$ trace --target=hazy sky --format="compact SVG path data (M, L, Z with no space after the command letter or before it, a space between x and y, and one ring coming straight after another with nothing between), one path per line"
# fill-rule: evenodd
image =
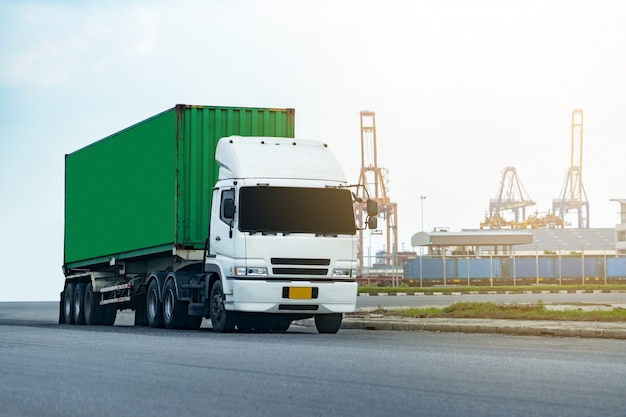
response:
M626 197L626 2L620 0L454 1L273 0L253 1L0 1L0 230L3 261L0 300L56 300L62 288L64 155L179 103L192 104L296 108L296 137L323 139L337 152L351 181L358 181L360 165L360 110L376 111L379 164L389 170L389 194L398 204L399 248L410 249L410 237L420 229L420 195L424 195L424 229L445 226L453 230L478 227L497 192L503 168L513 166L536 206L528 210L546 213L561 190L569 164L572 109L584 110L584 146L583 181L590 204L590 227L614 227L619 220L617 203L608 200ZM382 248L382 239L374 237L374 250Z

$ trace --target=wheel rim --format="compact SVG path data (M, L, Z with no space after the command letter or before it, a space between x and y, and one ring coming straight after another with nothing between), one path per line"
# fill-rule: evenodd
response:
M174 296L173 292L170 288L166 294L166 296L164 302L164 313L166 320L171 321L172 318L174 313Z
M72 314L72 310L71 308L72 304L72 300L68 295L67 288L64 297L64 309L65 317L68 318Z
M153 319L158 316L157 315L157 311L158 307L156 291L154 290L153 290L149 292L148 299L148 314L151 319Z
M84 304L83 308L85 319L87 322L91 317L91 291L85 291L84 298Z
M211 318L214 318L217 322L221 322L223 318L224 306L221 291L216 291L213 296L211 303Z
M76 285L75 289L74 300L74 313L75 317L79 316L82 310L82 306L80 302L79 290L80 286Z

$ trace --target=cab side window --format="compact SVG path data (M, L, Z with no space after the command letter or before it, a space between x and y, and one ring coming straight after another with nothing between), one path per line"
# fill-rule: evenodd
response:
M233 219L234 207L235 189L229 189L227 190L223 190L221 194L220 211L220 219L225 223L230 224Z

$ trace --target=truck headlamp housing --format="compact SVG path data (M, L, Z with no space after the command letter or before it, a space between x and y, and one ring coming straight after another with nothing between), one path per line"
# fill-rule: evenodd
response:
M268 272L266 267L235 267L234 269L236 277L237 276L267 276Z
M354 270L350 269L333 269L332 273L332 277L339 278L353 278L354 276Z

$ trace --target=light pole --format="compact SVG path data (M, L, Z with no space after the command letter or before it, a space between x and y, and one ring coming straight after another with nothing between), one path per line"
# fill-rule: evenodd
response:
M372 235L373 235L377 236L382 235L382 230L378 229L371 230L370 228L369 233L369 237L368 258L368 262L369 266L368 275L368 285L370 285L371 273L373 265L371 251L371 239Z
M420 207L421 223L421 232L425 231L424 230L423 219L423 202L426 198L426 196L422 195L420 195L420 203L421 209ZM422 269L423 255L423 246L420 245L420 276L419 274L420 280L420 289L423 285Z
M420 195L420 201L421 209L420 207L421 217L421 230L423 233L424 229L424 224L423 220L424 216L423 209L423 202L426 198L426 196L422 195Z

